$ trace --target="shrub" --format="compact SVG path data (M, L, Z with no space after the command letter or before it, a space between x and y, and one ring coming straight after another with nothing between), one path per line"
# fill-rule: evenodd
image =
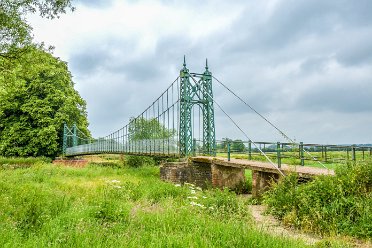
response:
M144 156L139 156L127 155L129 156L125 156L125 158L124 163L130 167L140 167L146 165L155 165L155 161L152 157Z
M337 170L335 176L319 176L312 181L306 184L299 184L297 175L291 175L284 178L273 186L274 187L264 195L264 201L269 207L268 211L286 223L306 230L310 230L320 234L332 235L343 234L349 235L361 238L372 238L372 162L367 163L360 163L353 166L345 166Z

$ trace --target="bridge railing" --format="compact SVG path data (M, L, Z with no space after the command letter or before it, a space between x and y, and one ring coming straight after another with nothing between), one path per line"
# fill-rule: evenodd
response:
M179 156L179 146L178 142L174 139L170 139L148 139L136 140L125 142L117 142L114 140L99 140L90 144L86 144L68 148L66 150L66 156L70 156L91 154L110 153L131 154L146 155L169 156Z
M310 165L317 161L330 164L346 163L349 161L361 161L372 158L372 146L354 145L340 145L308 144L301 142L298 144L275 142L257 142L237 140L218 140L216 143L216 152L217 156L231 157L236 158L265 161L266 159L259 150L261 150L271 159L280 164L281 162L290 164L303 165L307 164ZM258 147L257 149L253 144L254 142ZM307 152L311 154L310 157Z

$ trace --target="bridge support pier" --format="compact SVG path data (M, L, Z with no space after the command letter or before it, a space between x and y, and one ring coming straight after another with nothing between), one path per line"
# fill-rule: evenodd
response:
M267 172L263 171L252 170L252 196L255 198L260 198L264 192L268 190L273 182L275 181L275 182L279 180L280 175L276 173Z
M164 181L168 181L173 183L178 184L190 183L202 188L207 188L210 184L211 186L212 176L211 164L200 163L176 162L174 163L166 163L161 165L160 170L160 178Z
M164 181L169 181L178 184L191 183L197 186L205 189L209 186L220 188L228 187L229 188L240 192L243 188L245 183L245 170L241 168L232 167L228 167L211 163L197 162L191 162L165 163L160 167L160 178Z
M212 177L212 186L215 187L221 188L227 187L234 190L241 191L244 187L246 181L245 176L245 170L241 168L231 167L222 166L222 165L213 164L211 165Z

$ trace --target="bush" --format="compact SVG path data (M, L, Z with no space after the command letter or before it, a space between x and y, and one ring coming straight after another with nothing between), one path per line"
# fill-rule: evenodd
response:
M155 165L155 161L152 157L144 156L139 156L129 155L125 156L124 164L130 167L140 167L146 165Z
M275 216L284 221L284 223L321 234L332 235L342 234L349 235L361 238L372 238L372 162L357 164L353 166L345 166L337 170L335 176L319 176L312 181L306 184L299 184L297 175L291 175L284 178L273 186L274 187L264 195L264 201L269 207L268 211Z

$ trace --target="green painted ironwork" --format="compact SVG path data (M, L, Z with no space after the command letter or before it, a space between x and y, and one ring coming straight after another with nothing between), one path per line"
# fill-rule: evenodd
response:
M66 154L67 144L67 125L68 124L64 123L63 134L63 139L62 154L64 155Z
M185 56L183 66L180 72L180 128L179 132L180 152L181 157L190 156L192 153L193 145L192 136L193 138L192 129L192 109L196 104L202 109L203 127L203 142L202 153L215 156L216 152L215 129L213 100L212 81L212 74L209 70L207 60L206 63L205 72L202 74L190 73L186 66Z
M73 137L72 142L73 140L73 146L77 146L78 144L78 143L77 128L75 122L73 125Z

